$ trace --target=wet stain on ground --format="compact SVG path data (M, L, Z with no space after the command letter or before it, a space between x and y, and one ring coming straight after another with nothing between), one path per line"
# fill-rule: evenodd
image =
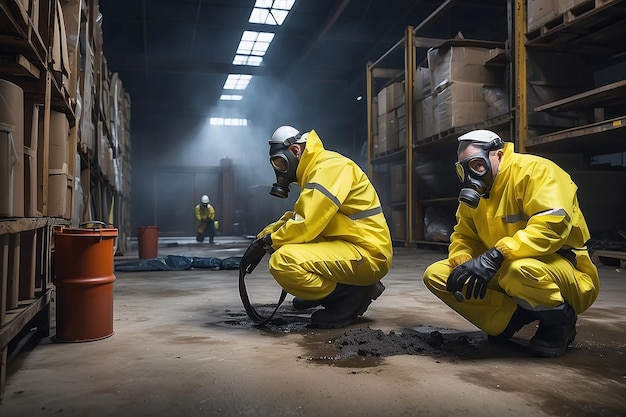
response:
M270 322L263 326L253 323L242 309L224 310L218 322L206 323L207 326L258 331L269 337L282 337L295 334L302 336L295 341L303 351L296 359L322 365L349 368L374 368L384 364L385 358L396 355L418 355L431 357L434 361L459 362L489 360L501 358L518 364L528 360L530 367L545 360L548 365L585 375L584 379L599 381L606 385L606 392L619 396L623 393L626 380L626 371L624 367L625 345L622 337L615 337L624 331L623 325L616 325L612 319L616 312L597 310L594 318L579 321L578 328L579 336L563 357L548 360L530 357L527 352L528 342L536 330L530 325L513 338L502 342L491 341L482 331L463 331L426 325L387 331L370 327L373 322L365 317L359 317L350 327L339 329L318 329L310 327L310 315L314 310L300 311L284 304ZM482 373L472 376L470 372L465 376L474 383L497 386L504 390L501 378L493 382ZM267 316L274 311L275 304L254 306L261 315ZM608 413L599 415L616 415L609 406ZM563 410L555 405L555 409Z
M255 329L263 331L267 333L276 335L299 332L308 328L310 323L310 312L303 312L293 309L281 309L279 314L276 314L267 324L259 324L252 321L247 315L245 311L233 310L225 310L225 320L214 323L207 323L208 327L216 325L223 327L245 329ZM275 309L276 305L265 304L263 305L258 305L254 307L258 314L264 317L269 317Z
M383 358L395 355L421 355L434 357L438 359L445 358L452 361L459 359L523 355L525 350L523 343L510 342L506 344L494 344L487 341L487 335L479 331L473 332L462 332L457 330L424 326L419 326L401 331L391 330L387 332L369 327L367 318L360 318L349 328L320 330L310 326L310 311L300 311L284 306L268 324L260 325L251 321L244 311L226 310L224 320L205 324L209 326L216 326L237 329L258 330L270 336L278 337L290 334L299 334L303 336L299 343L308 354L298 357L316 363L350 367L371 367L380 365ZM273 311L276 305L260 305L255 307L258 313L267 318Z

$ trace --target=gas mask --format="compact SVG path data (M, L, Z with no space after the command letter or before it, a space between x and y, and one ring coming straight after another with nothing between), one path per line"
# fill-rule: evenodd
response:
M460 161L455 164L457 174L464 186L461 190L459 196L459 201L466 204L473 209L477 208L481 197L485 198L489 198L489 192L493 184L494 179L494 175L489 157L489 151L494 148L494 143L490 142L482 145L482 153L474 155Z
M288 138L281 142L276 142L270 141L270 162L276 174L276 181L272 186L270 194L280 198L287 198L290 190L290 184L297 181L296 172L298 166L299 160L289 148L293 144L302 137L299 133L298 135Z

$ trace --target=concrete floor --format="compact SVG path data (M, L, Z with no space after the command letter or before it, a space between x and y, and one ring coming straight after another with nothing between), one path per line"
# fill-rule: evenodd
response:
M603 289L596 303L578 319L578 338L565 356L551 360L528 357L523 347L535 329L528 325L514 343L502 346L490 344L483 334L428 292L420 279L425 266L445 255L441 250L396 248L392 270L384 280L387 290L356 323L346 329L322 330L307 328L308 315L292 310L289 295L271 326L260 328L251 325L242 307L237 288L237 271L190 270L171 272L116 272L114 287L114 335L101 340L79 343L58 343L51 337L26 346L10 359L5 393L0 408L0 416L207 416L455 416L626 416L626 272L613 266L600 266ZM384 356L343 356L333 341L349 330L380 329L383 334L428 334L436 329L450 340L465 338L470 342L453 349L428 349L420 354ZM241 255L249 242L244 239L217 238L217 245L199 244L190 239L160 239L159 258L171 254L222 258ZM268 307L278 298L279 288L262 265L246 279L251 300L256 305ZM114 260L116 264L137 260L136 242L127 254Z

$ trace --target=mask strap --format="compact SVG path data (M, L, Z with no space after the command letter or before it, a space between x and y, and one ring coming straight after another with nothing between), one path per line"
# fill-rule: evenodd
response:
M503 147L504 144L501 138L495 138L489 142L482 145L482 149L489 151L495 148L499 149Z
M294 144L302 137L302 133L298 133L298 134L288 138L283 141L283 145L286 147L288 147Z

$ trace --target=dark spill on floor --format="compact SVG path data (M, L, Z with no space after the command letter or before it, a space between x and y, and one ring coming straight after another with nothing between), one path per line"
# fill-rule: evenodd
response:
M316 363L347 367L373 367L381 364L385 357L396 355L423 355L446 361L491 359L498 358L524 358L530 360L538 360L528 356L526 350L528 342L534 332L534 328L529 326L521 331L515 338L499 343L489 342L485 333L479 331L469 332L423 325L400 330L385 331L369 327L373 322L365 317L359 317L349 328L325 330L310 328L310 314L315 310L299 311L286 304L278 310L275 317L266 326L259 326L252 322L243 310L226 311L223 322L209 324L223 327L261 331L270 336L277 337L298 334L303 337L297 341L305 352L298 358ZM564 357L552 359L550 363L587 371L596 377L622 381L626 378L626 370L623 364L626 346L623 342L625 327L620 321L617 325L612 315L616 312L596 309L593 318L579 321L579 335ZM270 315L276 305L261 305L254 308L264 316Z
M369 320L361 317L350 328L321 330L310 327L310 315L312 311L299 311L284 305L267 325L260 326L251 321L244 311L226 311L227 319L220 323L213 323L224 327L244 329L256 329L273 336L283 336L287 334L302 334L303 338L300 344L309 353L300 357L315 362L351 367L355 366L366 367L379 365L383 357L398 355L424 355L440 358L446 357L450 360L500 356L514 356L523 354L524 346L514 342L510 343L508 347L493 345L487 342L485 333L479 332L462 332L455 330L425 326L420 326L400 332L392 330L387 332L369 327ZM271 314L275 306L269 305L254 306L258 313L264 316Z

